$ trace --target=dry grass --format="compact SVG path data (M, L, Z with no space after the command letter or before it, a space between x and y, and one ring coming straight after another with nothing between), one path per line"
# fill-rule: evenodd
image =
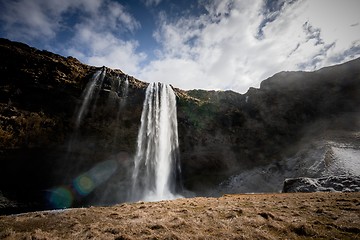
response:
M229 195L219 198L202 198L182 199L149 203L140 202L131 204L124 204L111 207L95 207L57 211L36 212L32 213L0 217L0 239L141 239L360 239L360 193L297 193L295 194L265 194L243 195Z

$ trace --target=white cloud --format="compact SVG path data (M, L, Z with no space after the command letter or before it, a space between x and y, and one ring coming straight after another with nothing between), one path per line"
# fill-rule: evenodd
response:
M207 1L199 0L208 13L192 17L187 11L186 16L175 19L163 12L159 13L158 28L154 33L154 37L162 46L154 52L157 59L152 59L147 66L142 66L145 61L149 61L147 54L138 51L139 42L131 38L133 33L142 29L139 21L132 16L126 8L117 1L109 0L18 0L14 1L3 1L0 10L0 19L2 23L2 29L8 33L8 37L14 40L36 43L40 42L51 47L47 49L75 56L85 63L122 69L125 72L146 81L163 81L184 89L200 88L209 89L230 89L244 93L251 86L258 87L261 81L280 71L287 70L313 70L325 66L346 61L360 56L360 16L358 12L360 0L303 0L299 1L289 0L274 1L252 0L221 0ZM56 39L61 31L66 31L68 39L63 43ZM157 6L162 0L140 0L149 6ZM53 45L52 40L58 44ZM271 5L271 11L267 8ZM73 15L77 16L74 21Z
M27 1L23 0L21 1L4 1L2 7L0 18L4 23L5 30L9 33L10 37L15 38L22 38L27 39L35 37L55 37L55 30L58 26L56 19L59 17L56 14L53 19L46 13L47 9L43 9L40 4L35 1ZM17 31L12 31L13 28L17 28Z
M98 32L91 27L92 26L80 25L77 28L76 34L73 40L74 42L73 47L68 50L69 55L76 56L90 65L100 66L104 65L108 67L120 69L129 74L135 73L138 69L139 64L147 57L144 53L137 53L136 49L139 44L135 41L124 41L118 38L110 32L102 31Z
M0 10L0 19L4 24L3 28L8 33L8 37L13 40L29 42L30 44L34 42L41 42L49 46L48 50L57 51L74 56L86 63L100 66L105 65L115 68L120 68L129 73L135 73L139 65L147 56L143 53L137 53L138 42L134 40L123 40L123 35L130 34L141 28L140 23L129 13L125 7L116 1L106 0L48 0L44 1L40 0L19 0L15 1L4 1ZM57 34L65 29L72 29L69 42L60 43L56 46L48 42L54 39L57 42ZM69 14L77 17L73 18L70 26L67 18Z
M37 0L19 0L17 1L5 1L2 5L2 10L0 10L0 20L4 22L4 27L10 36L20 40L22 39L40 39L44 37L51 38L56 37L56 35L62 27L70 27L68 26L63 26L62 23L65 13L78 12L79 21L93 22L92 25L119 31L133 31L140 28L140 23L128 13L122 5L116 2L109 0L49 0L45 1Z
M261 81L281 70L313 70L327 65L342 62L360 56L360 20L360 16L357 12L360 2L356 0L339 1L331 0L282 1L278 6L276 12L266 11L264 1L237 0L216 0L205 5L208 14L195 17L180 18L175 21L162 16L162 23L155 35L156 39L161 43L163 47L158 59L139 71L138 76L145 80L167 82L184 89L200 88L211 89L232 89L244 93L251 86L258 87Z
M107 4L101 5L96 13L91 14L91 17L85 18L79 23L74 26L75 34L72 39L71 46L67 51L68 54L78 57L82 61L88 64L98 66L105 66L120 69L129 74L133 74L136 73L141 62L145 60L146 54L137 52L138 42L134 40L122 40L122 34L128 34L140 28L140 23L129 14L123 6L116 2L107 2Z
M146 6L156 6L163 0L143 0Z
M86 24L90 25L95 28L99 31L124 32L132 32L140 28L140 23L129 13L126 10L122 5L116 2L112 1L103 1L102 5L99 6L96 12L95 12L90 15L86 16L80 24Z

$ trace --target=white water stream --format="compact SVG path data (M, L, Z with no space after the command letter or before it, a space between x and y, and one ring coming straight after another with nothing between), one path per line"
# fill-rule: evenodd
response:
M100 82L100 88L106 74L106 71L104 67L103 69L96 72L88 83L83 93L83 101L81 106L77 114L75 125L77 129L78 128L81 122L84 115L88 111L89 105L94 96L93 97L95 89L95 88L98 82Z
M147 87L141 118L141 124L137 141L137 150L134 162L134 168L132 178L133 183L131 196L132 200L136 200L155 201L167 199L173 199L180 196L175 195L176 175L180 170L178 163L178 130L177 121L176 98L171 86L159 83L152 83Z

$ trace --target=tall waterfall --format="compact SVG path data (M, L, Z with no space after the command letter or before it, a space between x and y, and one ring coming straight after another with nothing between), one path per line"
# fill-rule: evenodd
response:
M178 130L177 121L176 98L172 88L168 85L157 83L151 83L147 88L141 118L141 124L137 140L137 151L134 160L134 168L132 178L133 183L132 188L132 200L140 200L153 201L176 198L175 192L177 176L180 172L178 145Z

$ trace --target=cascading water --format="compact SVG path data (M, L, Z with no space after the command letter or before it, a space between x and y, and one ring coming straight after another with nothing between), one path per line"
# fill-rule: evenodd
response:
M102 69L97 71L93 76L91 80L88 83L83 93L83 97L84 99L81 106L79 111L78 111L75 124L76 128L78 128L84 115L88 110L91 99L92 100L94 93L96 85L99 84L101 88L101 86L106 74L106 70L107 69L103 68Z
M64 187L55 187L49 190L49 203L55 207L70 207L73 203L73 193L82 198L89 194L115 174L120 165L118 159L119 154L118 143L118 127L121 123L120 118L122 109L124 110L129 89L129 80L127 75L113 71L107 72L106 66L101 68L97 70L89 80L81 96L82 101L74 114L74 130L67 144L66 155L64 155L65 162L71 162L70 165L61 166L59 169L61 180L67 183L71 181L71 186ZM97 154L99 148L91 146L102 146L101 144L103 139L99 138L92 139L87 133L87 127L95 122L104 117L104 113L111 117L107 123L112 122L109 128L113 127L111 133L114 134L114 140L106 146L110 154ZM71 194L67 189L72 189ZM106 155L106 159L101 158ZM84 122L85 118L89 121ZM113 119L114 115L117 119ZM113 148L113 153L110 149Z
M141 124L137 141L137 150L134 162L134 168L132 178L133 183L132 187L131 200L137 200L154 201L166 199L173 199L180 196L175 195L176 182L177 176L180 172L178 145L177 109L176 111L176 98L172 88L168 85L157 83L151 83L147 88L141 118Z
M126 74L124 81L119 81L118 92L119 97L125 98L127 97L129 84L128 76Z
M101 92L106 92L111 100L101 107L104 108L104 107L111 108L115 108L117 113L116 124L117 125L119 121L120 113L125 104L125 99L127 98L128 90L128 75L117 75L112 77L109 73L110 77L106 75L106 67L102 67L102 68L96 71L91 78L87 84L82 94L82 98L83 100L80 106L75 113L75 128L67 147L67 154L66 158L69 158L70 154L74 151L74 148L81 148L79 143L83 140L79 134L79 128L83 120L86 115L91 115L92 117L97 114L96 108L98 99ZM116 130L115 139L118 137ZM92 110L91 114L88 113L91 108ZM114 143L115 146L115 140Z
M86 87L82 93L82 96L83 100L81 106L79 107L75 113L76 118L75 119L75 126L74 131L68 143L67 150L67 154L66 158L69 158L70 155L73 150L73 148L77 143L78 139L78 130L82 120L85 114L88 112L90 103L92 101L96 87L98 84L98 82L102 82L105 77L106 73L106 71L105 67L104 67L97 71L96 71L87 84Z
M126 75L124 79L120 81L118 81L118 86L116 91L118 96L120 99L120 106L119 104L120 109L124 107L127 98L129 85L128 76Z
M128 96L128 92L129 84L128 75L126 75L124 79L123 77L122 79L118 76L117 75L118 84L115 88L115 92L116 96L121 100L119 100L118 109L116 120L116 125L118 125L120 121L120 114L126 103L127 98ZM119 129L117 128L115 128L114 135L114 146L116 149L119 138Z

